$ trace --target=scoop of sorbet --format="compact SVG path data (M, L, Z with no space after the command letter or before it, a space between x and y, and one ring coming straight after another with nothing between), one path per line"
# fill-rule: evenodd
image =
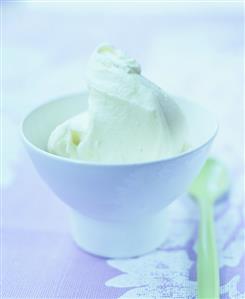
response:
M181 152L186 148L187 140L187 126L185 118L181 110L174 100L153 83L141 75L140 65L121 51L108 44L103 44L98 47L91 56L88 66L88 110L77 115L56 127L50 136L48 143L48 151L57 155L83 161L91 161L103 163L128 163L150 161L173 156Z

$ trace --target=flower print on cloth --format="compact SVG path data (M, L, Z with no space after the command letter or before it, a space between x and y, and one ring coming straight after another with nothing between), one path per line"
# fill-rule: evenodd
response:
M126 273L107 281L106 286L134 288L125 293L121 298L188 298L186 297L194 298L196 290L196 282L189 280L189 270L193 262L188 257L185 251L181 250L168 251L160 250L153 253L138 258L127 260L110 260L108 264Z
M196 298L197 289L195 268L197 235L198 227L198 210L195 203L190 198L186 197L176 201L168 208L171 218L167 221L173 224L168 226L169 231L168 235L161 248L149 254L137 258L109 260L107 262L110 266L119 270L123 273L107 281L105 286L120 288L127 288L124 294L119 298L127 298L132 299L136 298L147 299L174 298L185 298L192 299ZM235 187L228 200L224 200L217 204L215 211L217 239L220 261L221 285L221 299L245 298L245 290L242 282L245 277L241 277L243 272L244 263L242 259L244 252L244 226L242 222L242 200L233 199L238 193Z

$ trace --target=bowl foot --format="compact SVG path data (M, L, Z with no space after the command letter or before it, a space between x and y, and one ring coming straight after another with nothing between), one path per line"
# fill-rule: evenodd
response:
M129 222L117 221L99 221L80 214L72 210L71 220L72 226L72 234L73 238L79 247L88 252L95 255L110 258L126 258L139 256L147 253L159 247L163 242L166 236L167 230L166 224L167 224L166 212L163 210L157 214L141 219L136 219Z

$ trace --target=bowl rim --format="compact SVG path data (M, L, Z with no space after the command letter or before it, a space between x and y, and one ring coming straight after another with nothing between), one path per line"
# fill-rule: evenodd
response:
M118 163L109 163L97 162L82 160L77 160L69 158L56 155L42 149L35 145L30 141L28 139L25 135L24 131L24 127L25 123L30 116L36 111L42 107L49 104L53 102L64 100L68 98L74 97L78 97L79 95L86 94L86 90L82 92L69 94L52 99L46 101L36 106L32 109L26 115L22 120L20 124L20 132L22 139L27 146L38 153L47 157L48 158L63 162L86 166L99 167L122 167L143 166L172 161L180 158L188 156L200 150L213 141L218 133L219 127L218 123L216 118L212 114L215 124L215 128L212 135L203 143L197 146L191 147L190 149L173 156L166 158L159 159L155 160L149 160L142 162ZM195 105L210 114L208 110L198 103L193 102L185 99L185 101Z

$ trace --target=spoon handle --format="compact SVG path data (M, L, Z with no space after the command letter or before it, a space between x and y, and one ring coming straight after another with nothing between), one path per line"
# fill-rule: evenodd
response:
M206 198L205 200L200 200L200 207L201 217L199 229L198 252L197 270L198 290L198 299L216 299L220 298L219 284L219 270L217 254L215 235L214 226L212 201Z

